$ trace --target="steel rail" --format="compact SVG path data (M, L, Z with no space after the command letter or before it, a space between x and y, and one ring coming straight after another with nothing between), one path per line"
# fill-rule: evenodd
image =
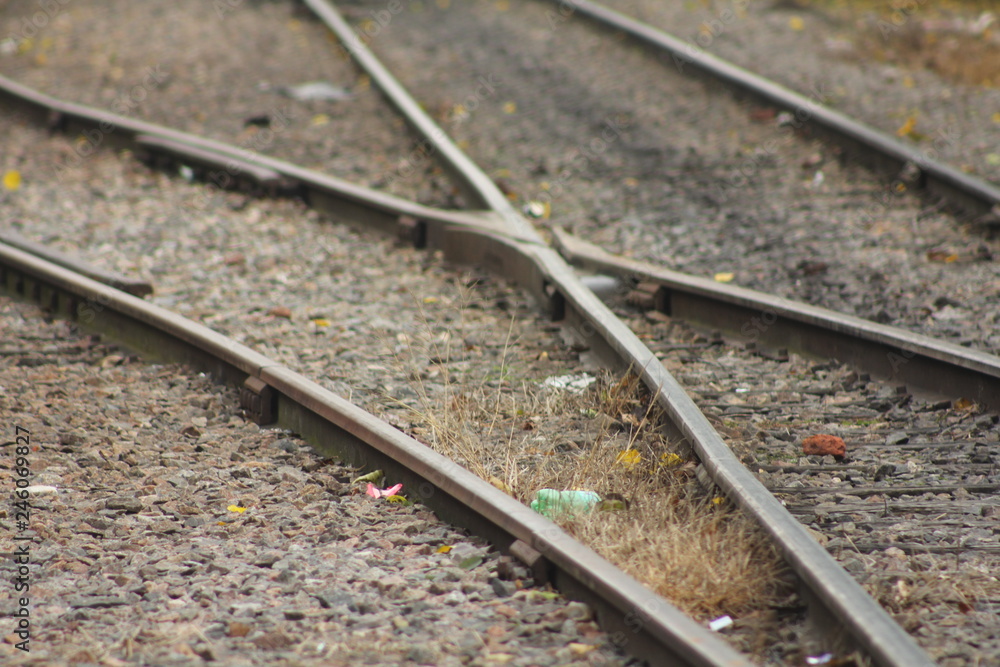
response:
M652 283L660 286L653 298L655 308L668 315L730 334L745 343L791 349L807 355L839 360L881 379L904 383L908 388L944 398L966 398L992 410L1000 410L1000 357L849 315L736 286L726 285L634 260L615 256L590 243L557 229L554 233L554 244L570 264L615 275L629 281Z
M994 225L1000 222L1000 187L969 175L931 158L927 152L907 145L892 137L826 106L816 96L810 98L737 66L676 37L633 18L589 0L549 0L559 6L566 17L577 13L605 27L620 31L641 42L667 53L682 74L689 65L691 70L723 83L756 99L794 114L796 127L807 125L832 139L848 152L866 155L875 161L868 166L890 174L907 187L912 184L928 193L940 196L969 215L987 219Z
M812 600L847 629L849 643L857 643L881 665L907 666L932 664L929 658L872 598L846 573L762 484L742 465L679 384L653 354L576 276L559 254L547 246L518 244L471 230L450 234L445 252L456 260L484 264L531 291L575 335L611 367L636 370L669 417L672 431L686 440L701 460L710 478L774 538L788 562L809 588ZM450 140L443 142L440 128L431 122L396 79L389 74L338 13L329 0L305 0L348 47L349 51L402 114L416 113L408 122L429 141L451 146ZM511 216L506 199L497 210L514 233L523 233L522 219L515 211ZM476 175L482 172L468 161ZM456 146L453 151L465 158ZM485 203L493 207L495 198Z
M51 262L102 283L116 288L138 297L150 296L154 291L152 284L147 281L128 277L109 271L104 270L82 261L75 257L58 251L30 240L11 230L0 230L0 242L43 258Z
M408 92L371 52L329 0L302 0L318 16L337 37L354 60L369 74L385 97L397 109L416 132L433 146L436 155L467 192L471 192L477 202L502 216L511 231L527 238L541 240L533 226L514 209L510 202L494 183L447 135L424 111Z
M877 664L897 667L933 664L916 644L812 538L809 534L743 466L679 385L645 345L578 279L573 271L556 252L523 230L512 229L508 219L494 211L457 212L421 206L275 159L180 132L59 101L0 77L0 100L50 114L57 127L74 132L113 123L111 129L124 129L116 137L134 148L227 170L236 181L242 173L238 160L272 170L291 181L290 191L299 194L317 209L385 232L399 233L421 245L443 249L448 260L482 266L524 288L603 362L620 370L639 369L642 379L672 420L665 426L688 442L714 483L768 531L807 588L812 613L837 620L814 625L868 652ZM732 653L721 653L713 636L693 648L683 643L686 632L658 617L659 610L672 609L666 601L646 591L646 604L632 605L626 610L613 605L611 613L590 584L596 582L581 569L566 573L556 567L556 582L568 592L597 606L604 626L617 633L623 625L632 635L626 636L628 652L660 663L668 656L685 655L691 664L730 664ZM523 542L540 555L527 560L547 560L548 542L529 536L534 542ZM252 185L273 178L261 171L250 178ZM308 437L312 422L305 421L295 428ZM269 392L269 379L258 378L260 392ZM648 641L651 631L664 634Z
M751 664L710 631L695 622L545 518L448 459L317 384L245 346L193 321L12 247L0 243L0 291L44 305L55 313L121 342L146 357L190 365L243 388L241 403L263 421L271 420L302 435L322 454L341 457L357 466L383 469L391 479L403 482L411 498L430 507L443 518L481 534L532 568L541 580L549 580L568 593L596 607L599 621L614 643L631 654L657 663L713 667L747 667Z

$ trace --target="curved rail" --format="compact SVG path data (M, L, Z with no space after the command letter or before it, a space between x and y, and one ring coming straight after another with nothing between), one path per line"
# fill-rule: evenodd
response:
M652 296L653 306L666 314L712 329L720 330L748 344L791 349L808 355L836 359L877 377L906 384L908 388L948 398L964 397L992 410L1000 410L1000 357L845 314L736 286L723 286L712 280L692 276L649 264L608 254L600 248L560 230L555 230L554 242L568 262L590 269L657 286Z
M746 469L655 356L578 278L557 252L542 244L532 229L511 229L509 217L498 211L456 212L425 207L287 163L194 136L59 101L0 77L0 99L52 115L57 126L70 130L91 129L110 122L122 130L115 138L139 150L230 174L232 181L299 194L318 209L443 250L449 260L483 266L528 290L572 334L611 367L641 369L642 379L672 420L667 426L690 444L714 482L768 531L809 590L816 609L833 616L847 635L880 665L931 665L931 661L919 648ZM490 487L479 496L467 490L479 480L427 450L392 449L387 443L402 435L369 416L354 423L352 409L328 392L257 355L248 362L236 352L245 349L208 331L200 332L196 346L190 334L173 321L170 335L157 342L153 352L170 353L228 379L256 378L245 390L262 410L274 399L279 421L329 450L332 433L348 459L386 466L415 488L427 483L426 503L446 517L475 529L544 572L551 568L556 585L596 606L603 625L631 653L658 663L667 660L693 665L738 665L746 663L715 637L619 571L603 572L599 566L611 567L551 524ZM70 317L77 317L82 303L94 299L107 311L96 321L111 335L140 350L149 349L134 324L151 322L151 315L136 309L139 303L100 292L82 292L64 275L45 273L46 278L14 277L6 271L0 281L20 294L34 293ZM110 303L122 304L122 315L112 315ZM442 469L464 481L460 484L441 474ZM472 509L453 501L469 499ZM495 498L503 510L487 505ZM28 266L23 255L16 266Z
M620 31L644 43L667 53L683 73L685 67L724 83L763 102L793 113L798 127L805 125L826 135L849 151L868 155L875 160L874 166L905 181L928 193L938 195L971 216L992 218L993 224L999 223L1000 188L933 159L924 151L916 149L824 105L818 99L812 99L746 70L633 18L589 0L553 0L567 16L578 13L605 27Z
M259 415L271 414L280 425L298 432L322 453L343 457L356 465L382 469L414 490L414 499L430 507L443 518L476 531L533 568L539 577L596 606L602 626L625 651L654 660L667 658L677 664L719 667L748 667L748 663L724 642L540 515L443 456L304 377L258 353L199 324L12 247L0 244L0 290L43 304L53 312L120 341L150 358L186 363L233 383L241 383L245 408Z

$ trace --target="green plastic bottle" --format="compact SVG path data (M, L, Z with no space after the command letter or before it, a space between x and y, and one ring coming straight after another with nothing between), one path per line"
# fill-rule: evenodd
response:
M530 503L531 509L547 517L552 518L562 513L568 513L573 514L577 512L583 513L591 511L602 499L597 493L589 491L568 490L560 491L553 489L540 489L536 495L536 499Z

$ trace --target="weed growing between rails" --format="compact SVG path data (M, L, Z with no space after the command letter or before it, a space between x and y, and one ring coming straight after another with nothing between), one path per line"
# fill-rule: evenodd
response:
M705 492L694 479L695 464L661 433L662 415L637 376L600 374L590 386L577 393L544 385L545 378L582 372L574 355L564 355L552 347L541 352L531 325L511 316L504 327L494 318L489 340L481 339L484 313L467 290L454 300L448 328L430 320L421 300L421 332L391 340L397 370L409 377L410 399L394 398L396 405L405 405L410 419L403 427L420 440L527 505L541 489L596 491L604 500L592 511L556 514L554 520L598 552L691 615L706 620L726 614L739 618L769 619L788 603L790 592L784 564L763 533L728 502ZM755 638L743 646L752 650Z

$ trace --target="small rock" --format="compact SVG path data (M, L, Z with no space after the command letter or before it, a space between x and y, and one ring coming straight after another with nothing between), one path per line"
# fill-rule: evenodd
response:
M465 602L466 596L459 591L452 591L443 597L443 601L446 605L451 606L455 606L464 602Z
M885 442L886 445L893 445L904 444L910 441L910 435L904 431L898 431L900 432L895 432L886 437Z
M490 585L497 596L502 598L511 596L514 591L514 586L507 582L503 581L495 577L489 580Z
M251 641L259 648L265 650L277 650L289 647L296 642L286 634L280 631L273 631Z
M407 654L407 660L419 664L436 665L439 661L439 655L430 648L421 646L413 646Z
M131 497L117 496L108 499L105 504L105 508L110 510L123 511L130 514L138 514L143 508L142 503L137 498Z
M281 552L275 551L268 551L261 554L254 560L253 564L259 567L269 568L282 559L283 555Z
M825 456L830 455L836 458L843 458L846 454L846 445L843 439L839 437L827 434L820 434L805 438L802 443L803 452L808 455L814 455Z

